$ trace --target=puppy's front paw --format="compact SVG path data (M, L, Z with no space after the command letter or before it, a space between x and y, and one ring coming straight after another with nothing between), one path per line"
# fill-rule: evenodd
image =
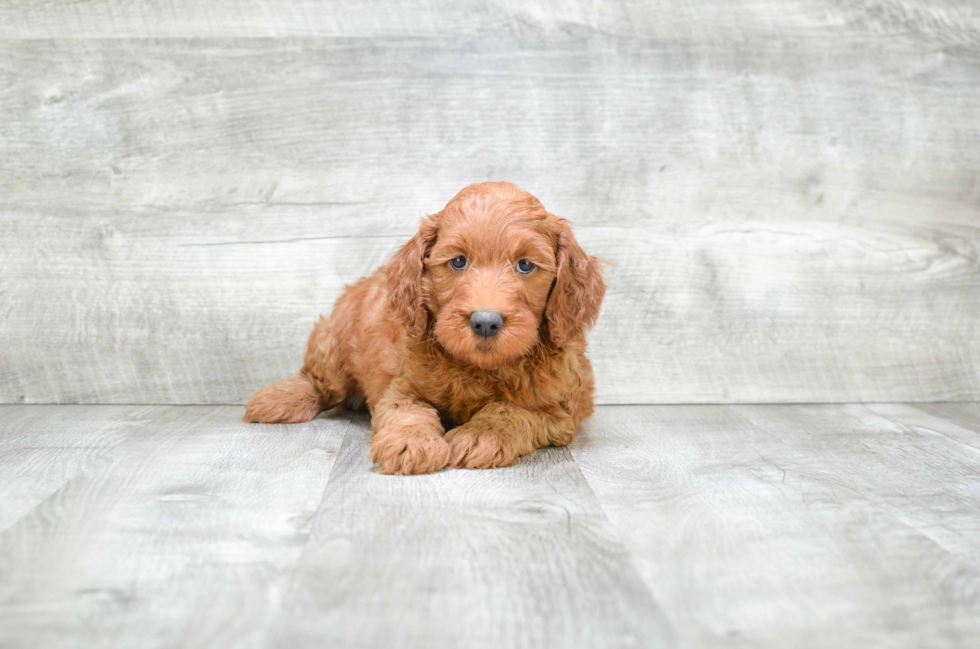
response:
M406 475L428 473L438 471L446 466L449 458L449 448L442 436L435 431L414 427L391 426L378 431L373 437L371 445L371 459L377 464L379 473Z
M522 450L515 440L495 431L483 429L472 421L446 433L445 439L449 444L449 466L453 468L481 469L502 467L511 465L518 456L530 453L534 449Z

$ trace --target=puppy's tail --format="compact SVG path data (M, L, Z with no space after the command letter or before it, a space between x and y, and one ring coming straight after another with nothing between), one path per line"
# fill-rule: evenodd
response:
M301 372L290 378L258 391L248 402L245 415L241 421L252 423L298 423L310 421L326 408L332 405L305 373Z

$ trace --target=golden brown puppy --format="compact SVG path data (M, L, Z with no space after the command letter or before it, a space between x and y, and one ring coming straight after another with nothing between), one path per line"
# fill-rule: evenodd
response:
M321 315L311 334L302 370L292 378L259 391L249 401L243 422L305 422L333 405L367 403L372 415L371 457L381 472L405 474L433 472L448 466L474 469L505 466L543 446L570 444L582 420L593 412L593 374L586 352L585 332L597 318L605 289L598 260L586 254L574 239L568 222L547 212L535 197L509 183L486 183L467 186L439 213L422 220L419 231L380 270L345 289L328 320ZM443 420L455 426L446 432Z

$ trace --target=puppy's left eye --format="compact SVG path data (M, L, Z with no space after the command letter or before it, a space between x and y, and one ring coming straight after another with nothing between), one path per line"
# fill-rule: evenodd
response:
M457 270L463 270L467 265L467 260L465 256L460 255L454 258L450 261L450 265Z
M517 264L517 269L520 273L527 274L531 272L535 268L535 264L525 259L520 259Z

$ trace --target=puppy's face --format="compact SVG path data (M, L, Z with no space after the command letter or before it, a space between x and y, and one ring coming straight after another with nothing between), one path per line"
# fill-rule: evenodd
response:
M434 318L433 335L450 354L482 368L495 368L526 354L537 344L543 315L556 271L554 240L544 226L544 219L525 214L520 210L509 211L506 205L491 205L470 201L461 206L459 212L444 219L435 243L426 260L423 287L424 303Z
M466 187L440 213L423 220L419 233L408 242L385 269L386 283L391 311L403 320L409 333L417 338L432 336L449 354L481 368L494 369L520 358L542 341L559 348L569 336L592 325L597 315L605 289L597 260L585 254L572 237L568 222L548 213L536 198L508 183L487 183Z

